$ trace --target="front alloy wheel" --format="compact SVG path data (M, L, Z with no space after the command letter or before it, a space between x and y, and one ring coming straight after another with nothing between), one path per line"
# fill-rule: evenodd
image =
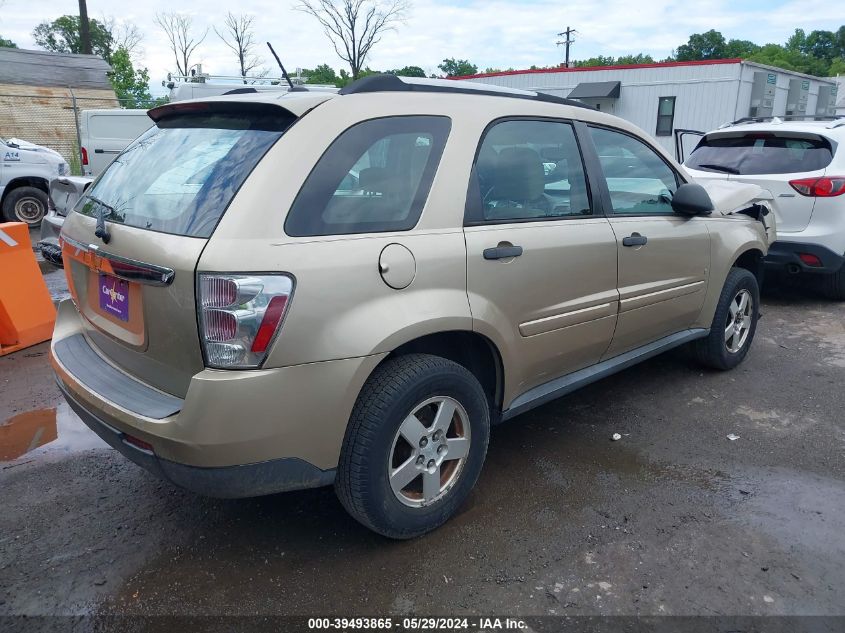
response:
M726 349L734 354L739 352L745 344L751 329L754 310L754 300L748 289L742 289L736 295L731 302L724 332Z

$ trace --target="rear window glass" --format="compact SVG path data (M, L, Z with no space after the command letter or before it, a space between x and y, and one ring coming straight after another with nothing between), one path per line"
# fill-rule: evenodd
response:
M79 213L95 217L103 214L107 221L167 233L196 237L209 237L237 191L258 162L294 120L294 116L277 111L271 113L251 111L235 113L204 113L182 114L161 120L123 151L79 201L75 209Z
M409 230L415 226L420 216L449 133L451 122L447 117L431 116L400 116L365 121L346 130L332 143L309 175L292 206L285 223L285 232L292 236L314 236Z
M822 138L747 135L739 137L728 137L704 138L688 158L685 164L690 168L730 174L745 175L798 173L819 170L828 166L832 160L832 153L830 144Z

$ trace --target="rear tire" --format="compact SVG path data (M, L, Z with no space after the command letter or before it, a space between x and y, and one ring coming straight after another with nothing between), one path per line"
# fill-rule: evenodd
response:
M740 268L732 268L729 272L719 299L708 336L694 342L692 346L693 354L700 363L708 367L719 370L733 369L743 361L753 341L759 315L760 294L757 279L750 271Z
M345 509L358 521L375 532L393 539L410 539L435 529L450 518L464 501L477 480L486 454L490 428L488 399L477 379L464 367L441 357L423 354L413 354L389 359L376 369L362 389L352 413L342 448L335 485L336 492Z
M25 186L16 188L7 193L3 202L3 215L8 222L23 222L31 226L39 224L46 213L48 208L47 195L44 191L35 187Z
M845 301L845 263L838 271L833 273L824 275L821 281L821 289L824 296L831 300L840 301Z

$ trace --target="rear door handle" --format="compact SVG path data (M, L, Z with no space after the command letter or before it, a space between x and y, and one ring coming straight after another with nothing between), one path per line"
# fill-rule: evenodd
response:
M499 247L488 248L483 251L483 257L487 260L493 260L517 257L521 256L523 252L523 248L520 246L497 246Z
M629 247L646 245L648 238L635 232L631 236L623 238L622 242L624 246Z

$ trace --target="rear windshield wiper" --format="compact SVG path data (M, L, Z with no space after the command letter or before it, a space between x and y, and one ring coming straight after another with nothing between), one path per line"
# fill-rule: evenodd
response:
M736 168L724 165L714 164L701 164L696 167L737 175L741 172Z
M101 239L104 243L108 244L111 238L110 233L107 228L105 222L106 217L111 216L115 209L90 194L88 198L99 205L96 212L96 217L97 221L95 231L95 236Z

